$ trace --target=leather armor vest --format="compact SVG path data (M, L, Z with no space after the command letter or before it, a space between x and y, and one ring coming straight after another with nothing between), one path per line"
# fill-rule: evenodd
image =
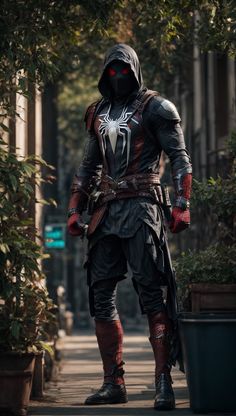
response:
M95 134L98 139L100 148L103 158L103 172L114 178L118 178L126 175L135 174L138 170L145 140L145 133L142 121L142 113L145 107L151 98L159 94L155 91L147 90L140 96L127 104L114 103L112 107L110 103L106 103L93 107L93 111L88 113L87 127L89 129L93 128Z

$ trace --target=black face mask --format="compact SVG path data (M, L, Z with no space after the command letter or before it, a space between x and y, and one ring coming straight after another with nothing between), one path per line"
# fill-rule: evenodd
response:
M137 83L134 76L129 64L127 64L121 61L113 61L107 69L107 73L108 77L113 93L114 97L119 98L128 96L131 92L137 88Z

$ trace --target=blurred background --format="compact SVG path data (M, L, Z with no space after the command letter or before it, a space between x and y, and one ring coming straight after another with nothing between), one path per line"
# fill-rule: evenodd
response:
M0 59L1 135L11 148L22 156L36 153L56 168L53 174L56 178L51 184L45 184L39 189L35 189L35 199L52 198L57 202L57 207L33 203L31 213L40 232L45 251L51 257L43 261L42 267L45 274L47 287L52 298L60 307L62 319L61 326L69 332L73 321L76 328L88 328L91 324L88 309L86 274L83 265L86 255L86 241L68 236L66 229L66 219L71 180L81 160L86 139L84 116L87 106L99 98L97 84L103 64L104 52L117 42L127 43L135 49L139 57L145 84L148 88L156 90L162 95L175 103L180 114L186 143L192 159L194 178L202 180L219 175L226 177L228 173L227 141L236 128L236 6L234 1L171 1L99 0L95 1L11 0L2 0L0 8L1 48ZM194 214L191 228L182 235L169 238L173 259L186 249L205 248L213 236L206 231L206 224L201 215ZM118 301L121 317L126 328L133 328L143 324L136 295L128 278L119 286ZM162 180L172 187L168 159L163 157L164 175ZM49 174L45 168L44 175Z

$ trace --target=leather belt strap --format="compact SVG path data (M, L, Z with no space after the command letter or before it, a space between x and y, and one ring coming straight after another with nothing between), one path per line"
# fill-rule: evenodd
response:
M120 180L115 180L107 175L104 176L99 187L101 191L117 190L128 189L132 191L136 191L141 189L145 189L147 190L150 185L160 185L159 175L157 174L138 174L134 175L128 175L118 179Z
M99 207L113 200L125 199L130 198L141 197L145 197L155 199L155 195L150 188L156 188L160 186L159 174L148 174L144 173L144 174L129 175L121 178L117 181L107 175L104 176L100 185L99 189L101 193L99 197L97 202L97 206ZM161 192L157 192L157 196L158 194Z
M140 191L130 191L126 192L122 191L113 191L102 196L98 202L98 206L100 206L109 202L113 200L117 200L124 199L139 197L146 197L154 199L154 197L150 192L146 191Z

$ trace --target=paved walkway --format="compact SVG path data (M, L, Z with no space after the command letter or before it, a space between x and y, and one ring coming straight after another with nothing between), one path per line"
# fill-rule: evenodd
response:
M46 416L64 416L68 415L73 416L129 416L135 415L146 416L157 414L152 408L153 404L154 389L153 380L153 358L147 335L129 333L125 335L124 354L127 390L129 397L129 401L127 404L89 407L83 405L85 398L97 389L101 385L102 375L101 363L98 352L95 336L87 334L72 336L63 338L63 346L64 356L62 364L62 370L58 378L58 381L50 382L42 401L32 401L29 411L29 415ZM184 374L173 368L172 374L174 381L174 388L176 396L177 408L171 412L158 412L164 415L171 413L172 416L193 415L189 408L188 394Z

